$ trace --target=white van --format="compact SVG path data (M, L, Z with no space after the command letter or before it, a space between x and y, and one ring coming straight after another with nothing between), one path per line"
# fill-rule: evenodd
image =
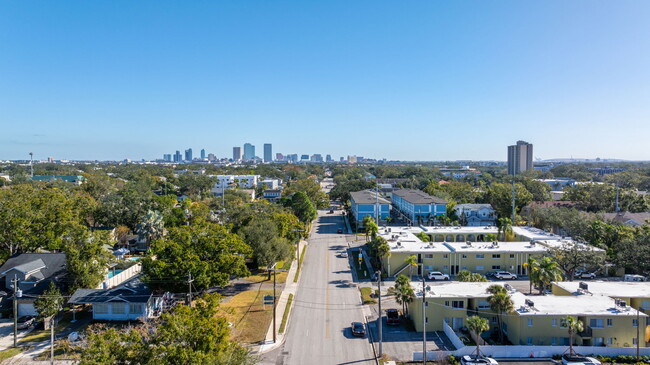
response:
M624 274L624 281L633 282L641 282L646 281L646 277L645 277L641 275L626 274L625 276Z

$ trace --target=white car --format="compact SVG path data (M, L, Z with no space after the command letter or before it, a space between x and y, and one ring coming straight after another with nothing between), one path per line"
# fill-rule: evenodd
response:
M347 251L341 251L338 256L342 258L348 258L348 254Z
M498 365L498 362L494 359L489 357L479 356L480 357L464 355L461 359L461 361L460 361L462 365Z
M591 273L586 271L576 271L574 275L576 277L574 278L585 279L595 279L596 277L595 273Z
M574 355L574 356L565 355L563 356L562 357L562 364L565 365L601 365L600 361L594 358Z
M448 281L450 278L449 279L449 275L436 271L433 271L428 273L428 279L437 281L438 280Z
M515 280L517 279L517 275L506 271L499 271L494 274L495 278L503 280L507 279L511 280Z

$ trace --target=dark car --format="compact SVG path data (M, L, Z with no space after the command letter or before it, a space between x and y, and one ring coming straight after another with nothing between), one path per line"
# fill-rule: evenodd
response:
M36 318L32 316L25 316L18 318L17 322L18 324L17 328L20 329L26 329L30 328L35 325L36 321Z
M396 309L387 309L386 312L387 320L387 324L390 325L399 325L400 321L399 320L399 311Z
M352 322L351 324L351 328L353 336L364 337L365 335L365 328L363 323L359 322Z
M343 230L342 229L338 229L337 232L338 234L342 234L343 232Z

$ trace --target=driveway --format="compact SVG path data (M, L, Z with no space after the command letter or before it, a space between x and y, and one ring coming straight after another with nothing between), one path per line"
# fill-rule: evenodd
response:
M4 350L13 347L13 333L14 323L13 319L0 319L0 350ZM27 334L33 330L33 326L31 329L23 330L18 330L18 334L17 338L19 340Z

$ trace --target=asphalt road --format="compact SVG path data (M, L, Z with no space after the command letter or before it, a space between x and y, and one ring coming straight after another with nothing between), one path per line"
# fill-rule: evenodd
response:
M345 236L335 232L345 226L341 214L328 214L329 210L321 210L309 242L303 265L299 288L294 301L294 306L289 325L285 343L279 348L262 356L261 363L278 365L329 364L374 364L374 354L367 338L352 337L350 323L354 321L364 322L365 315L370 314L364 312L357 286L353 283L348 259L336 257L338 252L348 247Z

